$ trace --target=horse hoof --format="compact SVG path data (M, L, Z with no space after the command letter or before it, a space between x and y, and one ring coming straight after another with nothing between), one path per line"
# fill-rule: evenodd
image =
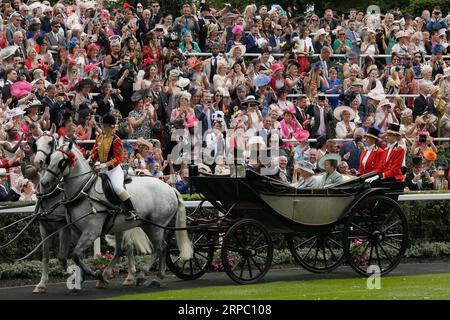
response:
M132 286L136 284L137 286L137 281L133 280L135 279L126 278L123 282L122 285L125 286Z
M160 282L159 282L155 280L154 280L147 286L150 288L160 288L161 286Z
M108 285L108 281L105 280L101 281L103 280L98 280L96 283L96 288L99 289L103 289L107 287Z
M44 286L36 286L33 291L33 294L39 294L46 293L46 287Z

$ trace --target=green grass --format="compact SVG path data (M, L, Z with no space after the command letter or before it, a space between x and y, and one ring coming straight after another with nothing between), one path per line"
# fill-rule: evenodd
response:
M381 289L368 290L366 284L367 279L361 278L344 279L279 282L241 286L237 285L233 286L204 287L200 288L122 296L110 298L114 300L238 300L257 300L261 299L280 300L379 300L399 300L412 299L416 300L439 299L450 300L450 274L435 274L428 275L397 277L386 277L381 279Z

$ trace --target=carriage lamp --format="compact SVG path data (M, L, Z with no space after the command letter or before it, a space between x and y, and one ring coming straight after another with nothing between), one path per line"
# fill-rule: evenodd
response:
M235 165L230 165L230 176L234 178L244 178L246 177L246 173L245 166L241 164L233 164Z
M200 175L199 174L198 165L189 165L188 169L189 171L188 170L189 174L189 177L196 176Z

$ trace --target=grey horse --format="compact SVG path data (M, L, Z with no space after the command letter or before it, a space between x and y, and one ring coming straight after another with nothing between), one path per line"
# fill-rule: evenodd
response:
M153 252L143 269L147 273L155 262L159 261L158 278L163 279L165 275L166 232L164 228L175 219L176 227L181 229L186 228L186 215L184 202L179 192L157 178L134 177L133 182L127 185L127 189L133 199L138 215L145 220L126 221L123 214L114 215L114 211L104 195L102 188L102 183L87 161L72 143L70 143L56 150L51 156L49 164L41 177L41 185L47 190L62 178L64 192L69 202L67 206L72 221L81 232L80 238L73 252L73 260L85 273L98 279L100 283L106 282L106 274L92 271L82 260L82 255L93 243L95 239L107 233L114 233L117 237L123 231L139 226L147 235L153 246ZM188 260L192 258L193 249L186 230L175 231L181 260ZM159 285L159 281L155 280L147 283Z
M67 270L67 259L69 255L70 245L77 242L79 238L79 234L73 233L71 228L63 228L67 223L66 207L60 204L64 201L64 195L56 183L48 192L42 192L42 188L39 180L35 181L37 188L39 201L36 213L40 213L44 216L39 219L41 240L43 240L53 233L60 229L62 229L58 232L59 240L58 258L64 270ZM116 248L114 258L108 267L109 272L120 257L125 253L128 259L128 274L122 285L126 286L135 284L134 275L136 272L134 257L134 247L140 254L149 254L151 245L147 236L139 229L133 229L125 232L125 235L119 235L119 240L123 239L122 244ZM53 125L50 132L44 133L36 142L36 146L34 162L35 167L41 169L45 168L50 163L50 155L56 150L58 142L55 136L56 127ZM49 251L51 244L51 238L42 243L42 263L43 265L40 282L35 286L33 293L45 293L47 289L47 285L49 278L48 271L49 255ZM116 240L114 236L107 239L109 245L116 247ZM103 288L103 283L98 285Z

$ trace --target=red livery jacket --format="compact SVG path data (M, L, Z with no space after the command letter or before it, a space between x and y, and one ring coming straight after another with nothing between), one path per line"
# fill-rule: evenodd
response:
M385 157L384 165L382 173L383 173L383 179L393 178L397 181L402 181L404 178L401 169L404 159L405 151L402 147L397 144L395 144L388 158L389 149L386 149L384 159Z
M375 146L369 156L367 160L365 165L363 165L363 160L365 157L367 153L367 149L364 149L361 154L360 158L359 173L363 175L372 172L382 173L385 160L385 150L377 146Z
M110 170L121 164L124 158L124 150L122 141L117 135L106 137L102 135L97 138L90 155L93 160L98 160L102 163L106 163L108 167L108 170Z

